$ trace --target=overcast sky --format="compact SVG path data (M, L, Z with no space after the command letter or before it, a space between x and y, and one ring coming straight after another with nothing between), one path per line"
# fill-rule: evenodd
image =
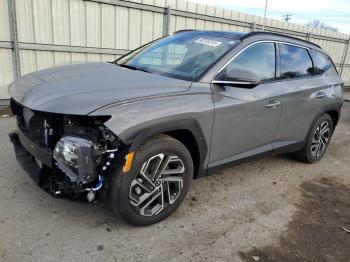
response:
M290 22L301 24L304 24L311 20L316 19L333 27L338 28L339 32L350 34L350 0L268 0L267 17L277 19L282 19L284 14L292 14ZM265 0L189 0L191 1L210 5L214 5L219 7L241 12L262 16L264 15Z

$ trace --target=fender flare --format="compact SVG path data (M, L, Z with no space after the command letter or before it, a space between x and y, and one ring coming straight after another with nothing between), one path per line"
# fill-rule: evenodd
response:
M199 155L199 159L198 170L194 176L195 178L201 176L205 175L207 168L203 166L206 157L208 152L209 147L205 138L202 130L198 123L193 119L185 119L181 120L176 120L158 124L144 129L131 139L129 139L130 143L130 147L129 148L128 153L136 152L145 141L153 136L164 133L172 131L181 130L185 130L191 132L195 139L198 147Z
M323 115L330 111L336 111L338 115L338 123L340 119L340 117L342 104L336 106L335 105L329 106L325 108L322 110L320 110L309 126L308 130L304 138L304 142L303 140L304 144L310 133L312 128L317 120L319 118ZM335 129L336 125L335 126L334 124L333 129Z

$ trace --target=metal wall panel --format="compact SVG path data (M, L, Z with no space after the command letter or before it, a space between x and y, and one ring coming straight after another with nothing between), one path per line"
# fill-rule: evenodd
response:
M87 62L97 62L101 61L101 55L97 54L87 54Z
M101 47L101 31L102 33L101 24L101 4L96 3L92 2L85 2L86 4L86 11L85 15L86 25L86 36L87 40L86 42L86 46L91 47Z
M348 64L349 66L350 62L350 47L346 48L348 49L347 52L347 56L345 60L345 64Z
M52 20L53 40L54 44L61 45L69 45L71 44L70 37L70 20L69 3L71 2L64 0L51 0L51 6Z
M21 42L25 42L34 43L36 42L34 32L34 28L33 7L33 1L31 0L17 0L16 3L17 22L18 32L18 40Z
M141 12L140 10L130 9L129 12L129 22L128 20L129 26L129 33L128 31L129 37L129 44L128 49L134 49L141 45L141 23L142 21L141 16ZM150 27L146 26L148 27L144 27L144 31L145 29L149 33L151 32Z
M9 24L8 5L8 0L0 0L0 40L6 41L10 41L10 33Z
M154 38L154 19L153 12L145 11L141 11L141 45L145 44L153 40Z
M54 66L56 67L60 66L67 65L71 64L71 53L65 52L54 52ZM41 52L40 50L39 52Z
M70 33L71 45L76 46L86 46L86 22L85 13L86 9L85 6L86 2L79 0L70 0Z
M71 53L71 60L72 64L81 63L83 63L87 61L87 58L85 53Z
M35 70L40 70L50 68L55 66L55 59L54 52L48 51L39 51L41 52L36 51L35 53L37 62Z
M116 9L116 48L121 49L129 49L129 31L130 33L129 26L129 8L121 7L115 7Z
M163 26L159 26L162 25L163 25L163 14L155 13L154 14L154 23L153 27L154 39L157 39L163 36Z
M11 50L9 49L0 49L0 62L1 60L0 67L0 76L1 74L0 81L0 99L8 99L9 97L7 90L8 90L8 86L14 79L13 66Z
M112 0L15 0L16 4L18 40L19 44L19 61L22 75L38 70L71 63L95 61L111 61L130 50L165 35L166 7L171 6L168 32L172 33L178 30L189 29L223 30L248 32L262 29L263 18L261 17L186 1L182 0L132 0L128 1ZM339 71L344 60L344 52L346 48L346 41L350 36L345 34L318 29L312 29L304 26L268 18L265 22L265 31L282 33L311 41L320 45L330 53ZM0 62L0 99L8 99L7 86L14 80L13 55L11 47L10 21L8 11L8 0L0 0ZM345 81L350 84L350 50L348 50L342 76ZM307 33L311 33L311 37Z
M20 58L21 56L20 62L22 75L24 75L32 72L37 70L36 55L36 51L28 50L21 50L20 53Z
M102 54L101 57L101 61L104 62L111 62L113 61L118 57L114 55L110 55Z
M102 34L101 47L106 48L116 48L116 42L115 44L116 38L116 16L115 12L116 10L114 6L108 5L102 5L101 8L101 23L102 31L101 29Z
M54 43L53 38L53 31L52 14L51 1L45 0L32 0L33 6L31 12L32 10L32 17L34 21L34 29L35 27L34 34L35 42L39 43L48 44Z

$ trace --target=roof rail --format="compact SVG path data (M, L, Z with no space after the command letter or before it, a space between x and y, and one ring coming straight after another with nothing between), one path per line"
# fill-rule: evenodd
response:
M174 32L173 34L183 33L184 32L198 31L200 30L192 29L182 29L184 30L179 30Z
M254 31L243 35L241 38L241 40L245 39L251 36L258 35L270 34L272 35L284 37L299 41L315 46L321 49L323 49L318 45L309 41L305 40L295 37L287 35L276 33L270 32Z

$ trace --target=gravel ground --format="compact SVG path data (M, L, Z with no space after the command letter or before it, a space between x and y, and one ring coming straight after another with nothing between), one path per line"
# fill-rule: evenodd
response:
M187 198L175 214L161 223L151 226L138 228L129 226L113 215L104 204L92 205L86 203L53 198L39 188L16 163L12 147L8 141L7 134L15 125L14 118L0 118L0 235L0 261L138 261L296 261L350 261L350 102L344 102L341 121L335 132L332 142L324 159L320 162L312 165L300 163L287 156L282 156L267 158L224 170L215 175L194 181L193 186ZM350 93L346 93L346 98L350 100Z

